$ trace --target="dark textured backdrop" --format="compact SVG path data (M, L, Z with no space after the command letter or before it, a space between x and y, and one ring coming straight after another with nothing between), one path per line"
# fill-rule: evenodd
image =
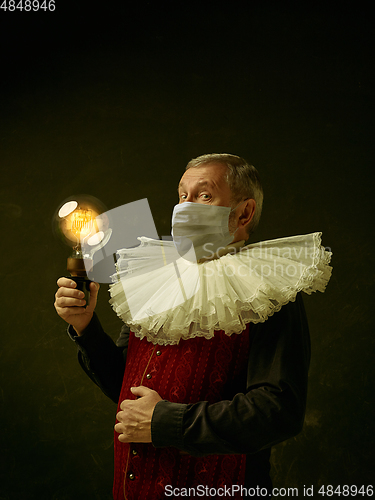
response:
M56 0L56 12L0 12L1 108L0 124L1 310L0 377L1 429L0 499L99 500L111 499L113 427L116 407L84 376L77 363L75 349L53 307L56 279L65 273L67 251L52 237L51 217L58 204L72 193L89 193L101 199L109 209L147 196L159 235L169 234L172 208L177 201L176 184L186 163L193 157L208 152L231 152L245 157L259 168L265 188L264 216L253 241L322 230L324 245L332 248L334 272L326 293L304 298L310 322L313 352L306 423L301 435L275 447L272 457L274 483L278 488L346 484L368 485L373 478L373 432L374 328L371 319L374 285L373 250L373 86L372 75L373 41L371 16L359 2L267 2L135 2L135 7L119 1L97 3ZM109 334L115 338L121 323L110 309L106 287L102 286L98 313Z

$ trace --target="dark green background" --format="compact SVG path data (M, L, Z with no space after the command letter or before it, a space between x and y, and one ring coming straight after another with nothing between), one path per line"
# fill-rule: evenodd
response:
M147 197L160 235L169 234L172 209L177 200L176 185L187 161L200 154L226 151L243 156L259 169L265 188L264 214L253 241L322 230L324 245L333 249L333 276L324 295L304 296L310 323L313 351L305 428L299 436L275 447L272 456L274 486L294 487L347 484L368 485L373 479L373 432L374 328L372 323L374 288L373 253L373 82L372 77L373 19L361 2L159 2L138 1L131 7L122 1L95 2L56 0L56 12L0 12L1 52L0 185L1 249L1 328L0 365L1 436L0 499L99 500L111 499L113 427L116 408L85 376L76 362L76 349L65 333L65 325L52 308L57 278L64 274L68 250L52 236L51 217L60 202L73 193L88 193L101 199L110 208ZM109 334L115 338L122 323L110 309L106 285L101 290L98 313Z

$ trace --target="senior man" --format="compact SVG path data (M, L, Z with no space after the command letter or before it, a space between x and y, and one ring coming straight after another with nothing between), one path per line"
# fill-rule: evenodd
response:
M68 332L78 346L79 362L91 379L119 406L115 428L115 468L113 494L115 499L155 500L175 496L193 496L205 492L209 498L221 498L230 491L232 498L241 498L245 488L257 498L272 493L269 458L272 446L300 432L304 418L310 350L309 332L299 288L276 308L274 300L262 292L271 307L266 315L257 321L244 318L241 333L215 328L214 335L188 334L175 342L158 342L157 334L151 339L134 334L125 324L116 345L104 331L95 313L99 285L92 282L90 304L85 309L82 294L70 278L59 278L55 304L56 311L69 325ZM225 154L214 154L197 157L188 164L179 184L179 203L202 204L214 207L230 207L227 228L233 239L229 246L202 260L202 265L216 259L217 263L236 252L241 253L245 242L258 224L262 207L263 191L256 169L237 156Z

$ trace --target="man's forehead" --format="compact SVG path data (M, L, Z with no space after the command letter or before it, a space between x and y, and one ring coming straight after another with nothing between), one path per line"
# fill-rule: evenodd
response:
M211 180L203 179L203 178L198 180L197 179L196 183L199 187L210 186L217 184L212 180ZM189 178L181 178L181 182L180 180L179 186L183 187L186 186L189 182Z
M224 178L226 171L225 165L219 164L210 164L197 167L193 167L187 170L183 175L180 181L179 185L181 186L185 185L187 181L193 180L202 187L204 185L214 185L221 184Z

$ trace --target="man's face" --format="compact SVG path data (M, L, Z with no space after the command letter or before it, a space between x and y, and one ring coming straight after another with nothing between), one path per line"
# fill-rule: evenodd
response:
M227 168L223 164L212 163L196 168L191 168L184 173L180 181L178 189L179 199L179 204L186 201L190 202L214 205L227 207L231 206L231 192L225 178Z
M227 207L231 207L231 191L225 179L227 168L224 164L212 163L201 167L187 169L181 179L178 190L179 198L179 204L186 202L184 201ZM235 234L233 242L244 240L248 238L246 227L250 222L254 214L255 208L255 201L247 198L246 203L241 203L230 213L228 226L231 234Z

